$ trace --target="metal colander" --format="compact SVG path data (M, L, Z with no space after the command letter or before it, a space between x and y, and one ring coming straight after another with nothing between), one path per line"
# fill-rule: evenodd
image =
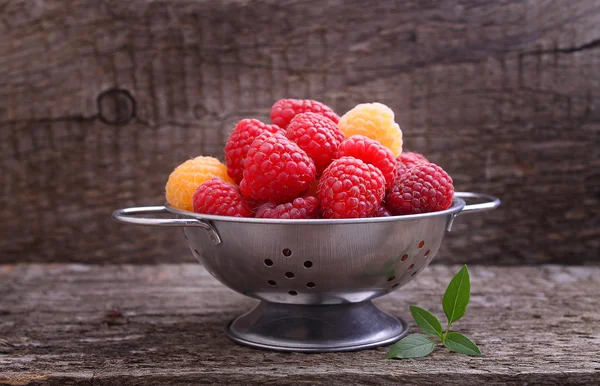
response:
M458 214L491 210L499 206L499 199L484 194L456 192L452 206L444 211L415 215L374 218L327 220L292 220L241 218L206 215L183 211L167 206L126 208L115 211L112 216L120 222L142 225L183 227L184 235L193 254L213 276L228 287L244 295L263 300L255 308L231 322L227 327L227 335L237 342L256 347L285 351L317 352L354 350L389 344L403 337L407 332L406 323L377 309L370 300L387 294L405 285L420 273L436 255L445 234ZM489 200L481 204L466 205L463 197ZM138 217L138 215L172 214L176 218Z

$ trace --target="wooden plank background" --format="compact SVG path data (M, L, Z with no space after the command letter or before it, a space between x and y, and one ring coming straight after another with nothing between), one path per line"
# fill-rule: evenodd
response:
M405 134L406 148L424 153L452 174L457 190L482 191L502 197L502 209L489 214L460 217L441 250L437 262L509 264L551 262L572 263L597 262L600 251L600 3L594 0L552 1L354 1L254 1L248 0L198 1L14 1L0 0L0 262L64 261L156 263L192 260L179 231L118 225L110 219L110 212L119 207L162 204L166 175L179 163L198 154L221 156L225 139L237 120L248 116L266 119L273 101L286 97L322 99L341 114L359 102L380 101L392 107Z

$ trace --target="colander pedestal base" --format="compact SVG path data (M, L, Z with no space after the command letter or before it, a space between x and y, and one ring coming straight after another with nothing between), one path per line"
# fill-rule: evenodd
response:
M272 303L262 301L252 310L232 321L227 327L227 335L233 340L241 344L259 348L281 351L304 352L324 352L353 351L391 344L404 337L408 331L407 322L382 312L371 301L334 305L296 305Z

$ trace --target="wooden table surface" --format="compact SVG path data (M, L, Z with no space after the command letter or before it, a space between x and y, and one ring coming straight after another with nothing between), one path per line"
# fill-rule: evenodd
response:
M119 265L94 266L65 264L34 265L0 265L0 384L17 385L33 384L140 385L189 384L265 385L272 384L374 385L421 384L600 384L600 267L575 267L553 266L507 268L475 266L470 268L472 279L472 300L466 316L454 326L479 344L484 354L480 359L457 355L437 347L431 357L414 360L385 360L385 348L348 353L320 354L277 353L246 348L233 343L224 336L223 328L228 321L251 307L256 301L230 291L205 272L201 266L192 264L147 266ZM416 303L442 317L441 297L448 282L459 266L430 266L401 291L374 301L384 310L409 320L413 332L417 330L409 315L408 306Z

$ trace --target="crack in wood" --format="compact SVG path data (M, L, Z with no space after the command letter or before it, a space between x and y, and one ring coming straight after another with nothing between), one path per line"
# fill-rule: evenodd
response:
M92 122L98 119L98 115L96 114L89 116L76 115L72 115L53 117L49 117L28 119L6 120L0 121L0 126L5 125L7 126L12 125L21 125L40 124L44 124L60 122L77 122L81 123L86 122Z
M591 41L585 44L578 46L563 48L558 47L551 49L546 50L528 51L523 53L523 55L528 56L561 53L571 53L578 52L600 48L600 38Z

